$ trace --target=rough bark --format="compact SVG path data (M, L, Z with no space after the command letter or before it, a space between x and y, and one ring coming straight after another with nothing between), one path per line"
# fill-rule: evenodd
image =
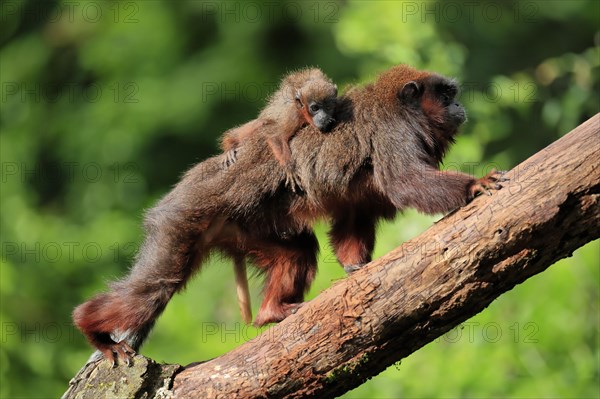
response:
M408 242L345 279L336 283L293 315L256 338L216 359L175 370L172 390L177 398L248 397L329 397L339 395L357 386L484 309L498 296L565 257L570 256L575 249L600 236L600 113L509 172L504 188L490 197L484 196L447 216L418 237ZM117 371L112 371L106 383L117 380ZM80 397L74 389L68 398ZM136 357L138 364L144 358Z
M63 399L74 398L80 399L121 398L142 398L167 399L173 397L171 389L174 375L182 368L180 365L158 364L153 360L137 355L132 367L122 367L114 368L106 361L95 362L86 364L69 383L69 388L62 397Z

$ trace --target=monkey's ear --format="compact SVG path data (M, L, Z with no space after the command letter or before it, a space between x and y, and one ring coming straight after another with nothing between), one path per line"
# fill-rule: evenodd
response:
M405 102L414 104L418 102L420 98L423 93L423 85L415 81L410 81L406 83L398 94L399 98Z
M302 108L303 107L302 96L301 92L298 88L295 93L295 99L296 105L300 108Z

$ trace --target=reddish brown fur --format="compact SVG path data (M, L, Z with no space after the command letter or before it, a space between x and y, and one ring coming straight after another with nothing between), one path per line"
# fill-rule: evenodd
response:
M264 300L256 319L258 325L281 320L298 308L315 274L318 245L310 226L317 218L326 217L332 220L331 241L340 262L350 271L369 261L375 241L375 227L378 220L392 218L398 209L413 207L425 213L442 213L466 204L473 194L497 188L497 174L478 179L462 173L438 171L438 164L464 118L462 107L455 103L456 87L452 82L436 75L399 65L382 74L374 84L352 90L338 100L337 126L325 135L310 125L300 130L290 144L305 193L298 195L285 188L285 176L265 141L255 134L248 137L237 161L225 170L221 166L225 156L211 158L195 166L146 216L146 240L129 275L112 286L109 293L100 295L77 308L74 313L74 321L91 342L108 357L112 350L121 359L128 359L127 345L137 350L173 293L181 289L199 267L199 263L212 249L250 258L265 275ZM266 124L261 134L277 134ZM111 332L114 338L105 340Z
M299 183L294 175L294 167L289 142L299 129L308 124L324 131L332 127L334 121L332 115L335 110L335 106L337 94L337 87L319 68L309 68L288 74L283 78L279 88L270 98L267 105L259 114L258 118L224 133L221 143L222 150L227 153L227 165L234 163L236 158L236 152L239 146L250 137L260 132L267 132L266 139L275 157L286 171L288 182L294 190ZM310 104L317 104L321 108L317 115L313 115L309 110ZM267 129L261 129L267 125L272 125Z
M335 109L335 103L337 95L337 86L320 70L316 68L310 68L288 74L282 81L278 90L272 95L264 109L260 113L258 118L236 128L227 131L223 136L221 143L222 148L227 154L226 166L229 166L235 162L238 147L250 137L261 132L261 128L271 125L266 136L267 142L276 159L286 172L286 182L293 191L300 188L300 183L295 175L289 141L301 127L308 124L323 130L330 128L333 121L332 115ZM243 319L247 323L251 323L252 315L248 287L245 275L245 262L242 256L234 256L234 261L238 299ZM320 120L315 120L308 108L316 103L320 108ZM262 322L259 317L257 323Z
M268 123L268 120L255 119L246 123L243 125L227 131L223 136L221 143L221 147L223 151L229 151L234 150L244 141L250 136L256 133L261 128Z

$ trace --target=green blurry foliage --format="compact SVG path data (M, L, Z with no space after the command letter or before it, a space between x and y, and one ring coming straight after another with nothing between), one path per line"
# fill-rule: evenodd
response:
M141 215L192 165L218 152L218 137L224 130L253 118L285 72L308 65L321 66L342 88L371 80L379 72L399 62L458 78L462 88L461 100L469 111L469 119L443 166L482 175L493 166L508 170L599 111L600 9L595 0L507 2L360 1L281 2L155 1L7 1L0 3L0 108L1 204L0 327L0 397L58 397L92 351L70 322L71 308L105 288L107 282L126 274L141 240ZM343 397L599 397L598 315L599 247L597 240L497 300L480 314ZM230 262L215 255L183 294L174 297L142 351L155 359L184 364L221 355L263 331L241 325ZM407 210L393 222L380 225L375 256L380 256L429 227L437 218ZM314 297L344 275L326 241L327 222L316 226L321 246L319 273L307 299ZM260 301L260 277L250 281L255 313Z

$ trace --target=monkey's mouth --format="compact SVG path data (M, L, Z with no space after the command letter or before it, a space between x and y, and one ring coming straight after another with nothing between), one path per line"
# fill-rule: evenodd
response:
M315 125L323 132L329 132L334 126L336 121L332 118L323 118L318 121L315 121Z
M450 129L456 131L467 119L467 115L465 110L460 103L454 103L447 108L447 118L446 116L447 125Z
M462 125L467 119L467 115L464 109L464 108L461 107L461 108L458 112L453 115L454 123L458 126Z

